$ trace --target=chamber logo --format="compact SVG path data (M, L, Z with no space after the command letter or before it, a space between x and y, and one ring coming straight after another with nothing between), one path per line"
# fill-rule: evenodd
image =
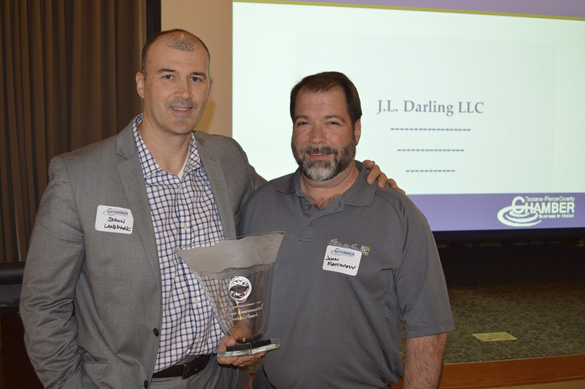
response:
M533 196L515 196L511 205L501 209L497 215L498 220L503 224L514 227L527 227L536 225L542 222L543 219L575 218L575 198L567 196L543 196L539 197Z

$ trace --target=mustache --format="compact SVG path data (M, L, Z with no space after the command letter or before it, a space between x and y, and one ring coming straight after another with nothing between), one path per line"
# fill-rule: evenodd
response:
M338 150L327 146L306 146L300 149L301 154L307 154L305 153L314 154L332 154L336 155L338 154Z
M175 99L166 104L168 105L166 106L172 106L190 108L196 108L197 104L190 100L180 99Z

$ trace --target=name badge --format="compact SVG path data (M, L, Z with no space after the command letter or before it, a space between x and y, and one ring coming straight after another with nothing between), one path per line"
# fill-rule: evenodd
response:
M111 206L99 205L97 209L95 228L98 231L127 234L131 234L133 229L133 224L134 220L130 209L115 207Z
M341 273L353 276L357 276L362 255L361 251L352 249L329 245L327 247L323 264L323 270Z

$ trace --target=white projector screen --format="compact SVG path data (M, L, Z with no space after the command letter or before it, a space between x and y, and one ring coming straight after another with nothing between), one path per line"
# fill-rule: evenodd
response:
M235 1L233 5L233 135L246 151L253 166L268 180L292 172L297 168L290 150L292 124L289 114L289 94L293 85L306 75L331 70L344 72L357 85L362 104L362 134L356 159L373 159L406 190L409 196L425 214L434 232L465 231L521 231L559 229L584 232L585 225L585 2L553 0L501 1L339 1L304 2ZM468 10L456 8L463 3Z

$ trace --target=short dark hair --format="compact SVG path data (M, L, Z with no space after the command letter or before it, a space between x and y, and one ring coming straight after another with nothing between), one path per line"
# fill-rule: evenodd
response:
M165 37L171 38L170 47L183 51L193 51L196 49L196 45L199 44L205 49L208 59L208 68L210 61L210 53L205 43L197 36L185 30L179 29L162 31L152 36L145 44L142 50L142 54L141 73L146 74L145 68L150 47L158 40Z
M295 106L298 93L302 91L314 93L326 92L336 87L342 88L346 98L348 112L352 122L352 127L361 118L362 114L361 104L358 92L355 86L349 78L344 74L339 72L329 71L308 76L302 79L299 83L295 85L291 92L290 103L290 114L293 121L295 116Z

